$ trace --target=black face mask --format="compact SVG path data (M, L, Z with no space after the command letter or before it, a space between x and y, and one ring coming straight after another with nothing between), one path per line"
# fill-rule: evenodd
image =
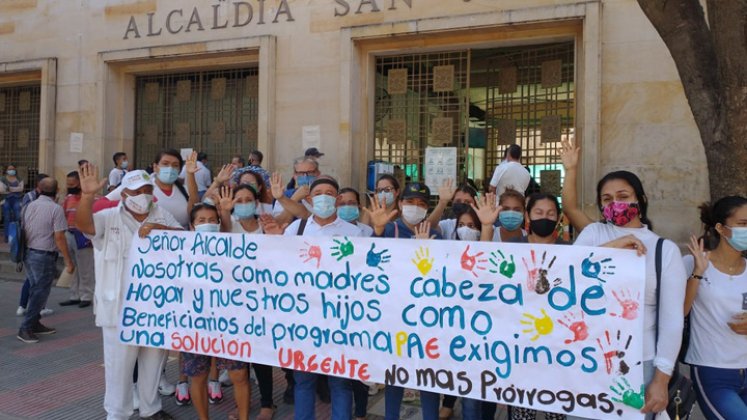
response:
M73 195L77 195L81 193L81 188L77 187L79 188L69 188L67 189L67 193Z
M452 211L454 215L461 214L467 211L470 207L468 204L464 203L454 203L452 206Z
M543 219L530 220L529 231L541 237L546 237L552 235L556 227L558 222L555 220L545 218Z

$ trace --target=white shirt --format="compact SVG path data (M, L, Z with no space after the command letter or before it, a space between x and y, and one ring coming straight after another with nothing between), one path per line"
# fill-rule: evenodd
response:
M195 174L195 178L197 186L198 192L204 192L208 190L212 182L212 178L210 170L201 162L197 161L198 170ZM180 173L179 178L183 180L186 179L186 164Z
M503 241L501 237L501 233L500 226L495 226L493 235L492 242L503 242ZM525 229L521 228L522 236L525 237L529 234L527 232Z
M178 221L182 228L188 229L190 220L189 219L189 215L187 211L188 201L176 185L172 185L172 190L170 195L166 195L164 191L156 184L154 183L153 194L157 199L157 204L173 216Z
M108 179L108 183L110 187L115 187L119 185L120 184L123 177L126 173L126 171L122 169L118 168L113 168L110 172Z
M95 256L95 276L94 309L96 325L102 327L118 326L125 289L125 278L127 271L129 251L133 237L141 225L124 207L121 201L117 207L102 210L93 215L95 235L88 237L92 240ZM156 204L151 210L145 221L176 228L182 228L175 218Z
M662 286L658 345L655 347L656 315L656 281L655 258L656 244L659 236L646 227L638 228L622 228L609 223L591 223L581 232L574 245L600 246L615 239L632 234L642 241L646 248L646 277L643 318L644 324L643 351L643 361L654 360L654 366L666 374L671 374L679 352L684 321L683 309L685 294L685 285L684 280L687 276L679 249L671 240L665 240L662 248Z
M270 213L273 217L276 217L280 215L284 210L284 208L280 202L281 201L275 200L274 204ZM305 200L301 200L301 202L306 208L310 213L313 209L313 205L309 203Z
M709 264L703 275L705 279L699 280L699 285L690 315L690 343L685 361L690 364L726 369L742 369L747 368L747 336L738 334L731 330L726 322L732 322L732 316L741 313L747 312L747 271L735 276L730 276L717 270L713 265ZM687 273L692 273L694 266L694 259L692 255L687 255L682 259Z
M302 236L339 236L358 237L362 236L361 229L357 226L347 222L338 217L332 222L323 226L319 225L315 220L314 216L309 217ZM287 227L283 234L286 236L297 236L301 220L302 219L297 219Z
M443 238L451 240L456 239L456 233L457 219L444 219L439 222L439 226Z
M362 238L363 237L372 237L374 232L373 228L368 225L358 222L354 224L360 229Z
M523 195L529 185L531 177L529 173L519 162L511 161L504 161L496 167L490 183L491 186L496 187L496 199L499 199L501 194L509 187L517 191Z
M248 231L241 225L240 220L233 216L231 216L231 233L262 234L263 232L261 227L258 223L258 229L254 231Z

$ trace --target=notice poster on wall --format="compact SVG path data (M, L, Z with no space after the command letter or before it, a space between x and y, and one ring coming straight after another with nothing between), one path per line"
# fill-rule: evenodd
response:
M642 388L642 303L645 261L632 251L602 248L479 242L329 237L310 237L157 231L145 238L135 238L129 254L119 336L124 343L197 353L460 396L591 418L641 418Z
M456 186L457 152L457 147L427 147L425 151L425 182L431 191L431 195L438 195L438 189L446 179L451 179Z

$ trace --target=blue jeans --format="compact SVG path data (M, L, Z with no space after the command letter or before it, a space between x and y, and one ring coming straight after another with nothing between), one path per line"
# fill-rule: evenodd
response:
M28 304L29 296L30 283L28 277L27 277L24 282L22 288L19 302L19 306L26 308Z
M462 420L480 420L482 417L481 409L482 405L482 401L480 400L468 398L462 398Z
M52 284L56 276L56 267L57 253L28 249L24 262L25 268L28 272L29 288L29 299L24 320L20 328L21 330L32 331L39 323L41 310L44 306L50 293Z
M692 365L691 370L691 376L697 396L699 406L707 419L747 419L747 369L726 369Z
M7 244L8 241L8 227L11 222L19 220L20 216L21 208L20 209L21 198L10 194L6 196L2 206L4 229L3 228L4 235L4 239Z
M400 417L400 410L402 401L404 394L404 388L396 386L391 386L387 385L385 388L385 420L398 420ZM426 391L420 391L420 395L422 415L422 420L438 420L439 407L440 401L440 394Z
M316 385L318 374L296 371L294 373L295 384L294 393L294 420L315 420ZM348 420L352 418L352 380L332 376L328 376L328 382L330 390L331 404L331 420Z

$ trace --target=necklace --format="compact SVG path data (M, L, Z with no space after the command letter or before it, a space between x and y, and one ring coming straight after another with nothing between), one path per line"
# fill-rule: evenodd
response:
M721 271L728 275L730 281L733 281L735 275L740 274L744 271L744 266L743 262L746 261L742 258L735 264L733 265L728 265L722 261L711 261L716 263L720 266L718 271Z

